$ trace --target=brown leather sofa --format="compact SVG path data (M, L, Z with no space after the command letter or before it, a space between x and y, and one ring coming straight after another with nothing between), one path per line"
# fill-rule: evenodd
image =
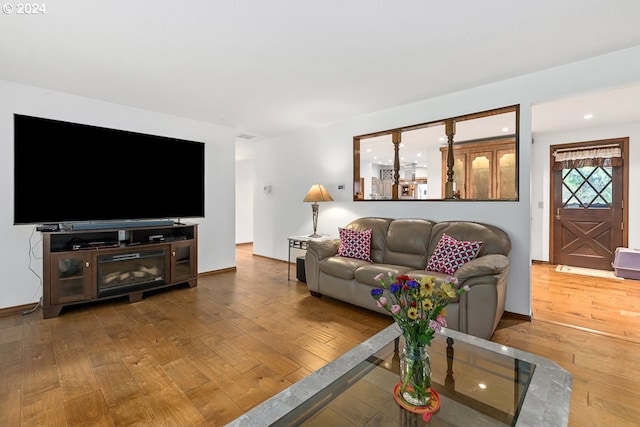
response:
M353 221L343 228L360 231L372 230L370 254L372 262L337 255L341 239L335 239L309 242L305 260L305 269L308 288L311 294L318 297L324 295L379 312L388 314L383 308L379 308L370 294L371 288L381 286L374 278L380 273L405 274L418 278L425 275L433 276L442 281L450 275L425 270L430 257L444 232L458 240L478 240L483 242L476 257L462 266L452 275L459 280L459 286L469 285L470 291L461 295L447 306L448 328L486 339L490 339L504 311L509 262L508 255L511 249L510 237L498 227L482 223L463 221L437 222L425 219L396 219L376 217L365 217Z

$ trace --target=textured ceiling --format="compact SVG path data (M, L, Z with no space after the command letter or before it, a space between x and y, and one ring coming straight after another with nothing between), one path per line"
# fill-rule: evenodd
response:
M0 79L16 82L237 128L238 132L264 137L288 133L516 76L639 45L640 41L637 20L640 15L640 2L633 0L495 0L489 1L467 0L450 1L430 0L321 0L197 0L186 2L158 0L114 0L109 1L63 0L46 3L46 13L37 15L0 14Z

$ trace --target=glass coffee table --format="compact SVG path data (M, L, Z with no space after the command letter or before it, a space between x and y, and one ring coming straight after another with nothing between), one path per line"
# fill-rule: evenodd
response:
M299 426L417 426L421 425L468 426L567 426L572 380L569 373L550 360L455 331L445 329L435 337L429 350L432 369L432 388L438 392L441 404L439 410L433 414L429 424L419 415L401 408L393 399L393 388L399 380L399 355L405 343L398 326L394 324L327 365L231 422L228 426Z

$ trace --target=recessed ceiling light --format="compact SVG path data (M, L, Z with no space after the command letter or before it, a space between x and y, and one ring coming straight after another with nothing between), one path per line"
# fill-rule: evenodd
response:
M593 114L586 114L582 117L586 120L592 119L593 118Z

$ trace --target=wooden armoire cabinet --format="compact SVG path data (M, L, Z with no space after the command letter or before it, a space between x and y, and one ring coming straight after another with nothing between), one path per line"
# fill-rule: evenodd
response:
M454 144L454 174L453 178L455 185L456 191L461 199L487 200L504 199L517 199L517 173L515 137L484 141ZM445 191L445 184L447 180L446 168L447 162L447 147L442 147L442 177L443 195Z

